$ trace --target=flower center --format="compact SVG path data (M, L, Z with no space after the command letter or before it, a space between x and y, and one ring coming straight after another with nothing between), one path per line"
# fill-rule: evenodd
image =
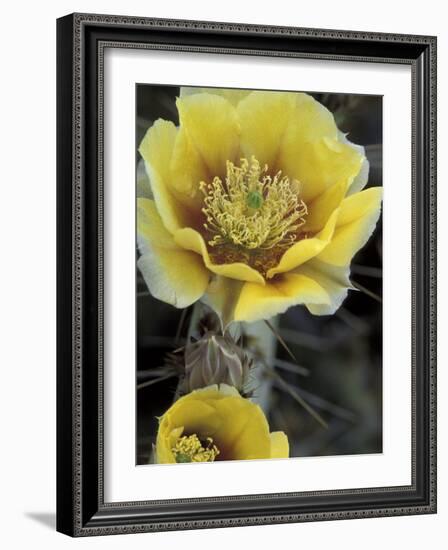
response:
M200 462L213 462L219 454L220 452L216 445L213 444L213 440L210 436L201 441L196 434L193 434L188 436L183 436L178 439L175 445L172 449L175 459L177 463Z
M299 197L298 182L282 175L280 170L272 177L267 173L268 165L261 168L257 159L252 157L250 163L246 158L241 159L241 166L235 166L231 161L227 161L227 174L224 182L217 176L209 185L202 181L200 187L204 195L204 206L202 210L206 218L205 228L209 235L208 245L212 247L230 244L250 250L260 249L267 250L277 247L289 247L297 238L299 228L304 224L307 213L307 207Z
M256 190L253 190L248 192L246 201L247 203L248 209L260 209L263 204L264 200L263 196L260 191Z

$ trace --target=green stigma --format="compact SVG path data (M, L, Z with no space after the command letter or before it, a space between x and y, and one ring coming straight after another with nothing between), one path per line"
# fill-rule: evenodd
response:
M188 463L192 461L192 460L190 456L184 453L178 453L175 457L177 463Z
M248 207L252 209L259 209L263 204L264 200L262 194L258 191L249 191L247 195L246 202Z

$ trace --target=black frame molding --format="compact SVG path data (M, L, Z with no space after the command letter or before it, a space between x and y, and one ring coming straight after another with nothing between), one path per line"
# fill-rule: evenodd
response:
M432 513L436 512L436 43L436 37L174 20L86 14L73 14L57 20L57 254L58 329L57 374L57 530L72 536L86 536L153 531ZM106 47L156 49L176 51L205 52L406 64L412 67L412 99L413 151L412 155L413 229L412 287L413 291L412 418L412 482L411 486L362 489L138 502L105 503L103 493L103 362L103 171L103 54Z

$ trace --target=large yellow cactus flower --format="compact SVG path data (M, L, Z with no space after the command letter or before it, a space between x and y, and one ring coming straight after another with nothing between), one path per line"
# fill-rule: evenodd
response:
M337 127L332 114L310 96L304 93L185 89L177 100L180 127L159 118L149 129L139 147L150 180L151 198L138 198L138 241L141 254L139 266L152 295L181 309L201 299L217 311L224 323L267 319L297 304L304 304L313 315L333 314L344 300L351 285L349 278L351 260L373 232L380 213L382 190L377 187L362 190L367 181L368 165L363 148L350 143Z
M281 458L288 458L289 453L288 439L283 432L270 433L268 423L262 410L259 406L247 399L242 397L234 387L222 383L194 391L177 400L160 419L156 445L156 459L158 463L205 462L212 462L216 460L235 460Z

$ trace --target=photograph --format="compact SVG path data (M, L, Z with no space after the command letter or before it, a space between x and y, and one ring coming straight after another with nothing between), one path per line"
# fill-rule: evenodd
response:
M444 471L448 450L448 405L442 385L448 386L448 343L443 336L448 289L442 282L448 278L448 218L441 210L448 199L447 131L448 37L445 4L433 0L414 6L380 0L365 6L358 1L308 3L279 0L272 2L135 1L33 2L5 2L1 93L2 171L2 333L1 457L2 549L16 550L276 550L280 545L309 550L387 550L397 543L405 550L440 550L448 537L448 476Z
M436 454L436 80L437 37L432 35L255 24L250 16L246 23L79 13L59 17L57 24L57 191L57 531L74 537L189 530L433 514L437 511Z
M136 410L135 465L293 458L383 453L383 310L382 306L383 96L307 90L265 90L175 86L141 82L135 85L135 197L136 219L135 244L136 355L135 374Z

